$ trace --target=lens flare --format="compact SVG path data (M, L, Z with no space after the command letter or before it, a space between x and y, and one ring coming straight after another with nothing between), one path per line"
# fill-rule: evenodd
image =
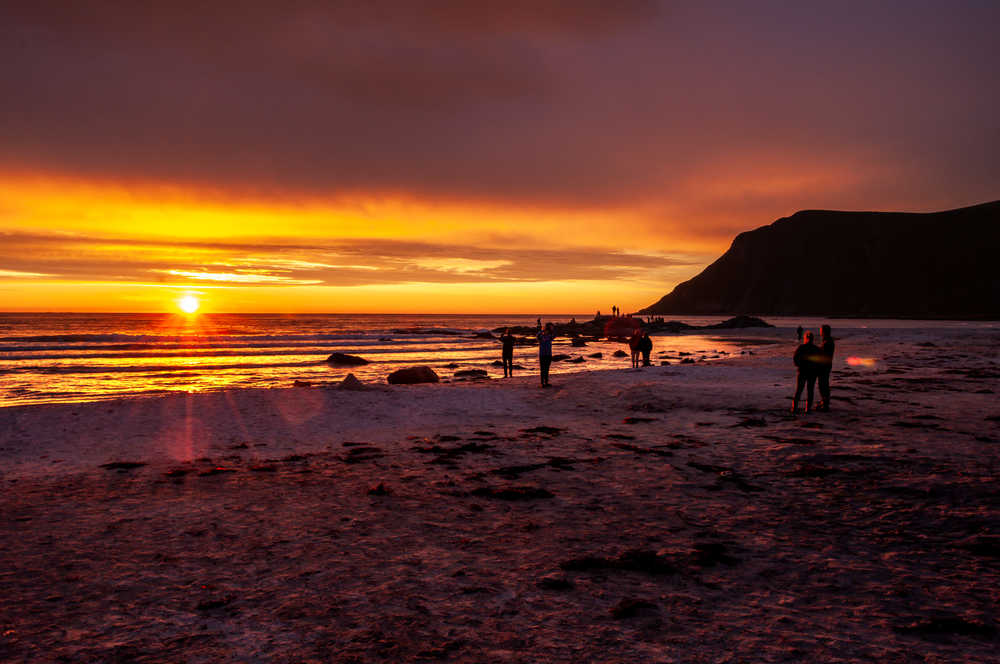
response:
M196 312L200 305L199 300L192 295L186 295L177 302L179 308L184 312L188 314L192 314Z

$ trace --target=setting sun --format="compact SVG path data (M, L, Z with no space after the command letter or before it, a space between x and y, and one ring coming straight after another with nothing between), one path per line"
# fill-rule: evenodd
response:
M187 295L179 299L177 303L180 309L185 313L192 314L196 312L200 305L199 300L195 297L191 295Z

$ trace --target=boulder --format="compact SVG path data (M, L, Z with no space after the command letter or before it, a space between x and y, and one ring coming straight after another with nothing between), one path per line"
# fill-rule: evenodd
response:
M734 329L759 327L770 328L775 326L766 322L759 318L751 316L741 315L716 324L704 326L707 329Z
M565 354L556 354L552 356L552 362L557 362L569 359L571 355Z
M567 361L570 363L583 363L585 362L585 358L581 357L577 357Z
M357 356L337 352L332 354L327 358L326 362L336 366L359 366L369 364L369 361Z
M571 340L571 345L574 347L583 347L587 345L585 340L578 337Z
M603 358L603 354L601 352L597 352L589 355L587 357L594 359L601 359Z
M352 373L350 373L339 383L337 389L353 391L362 391L366 389L365 385Z
M628 357L628 353L622 350L617 350L612 354L613 356L614 357Z
M406 384L429 383L435 383L439 382L439 377L429 366L417 366L397 370L389 374L386 381L390 384Z

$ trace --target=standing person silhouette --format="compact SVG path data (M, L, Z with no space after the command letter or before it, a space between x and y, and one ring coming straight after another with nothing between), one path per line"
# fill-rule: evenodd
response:
M825 323L821 328L821 337L820 352L818 357L817 370L818 386L820 397L820 402L817 407L817 411L829 412L830 392L829 380L832 369L833 359L835 348L835 341L831 334L831 327Z
M653 346L652 341L647 330L643 330L639 345L639 349L642 354L642 365L646 367L651 366L650 357Z
M798 370L797 374L796 389L791 410L793 414L798 412L798 404L804 387L807 387L807 413L812 410L814 395L814 388L818 372L817 364L821 351L813 342L813 335L812 331L805 331L803 343L798 346L793 357L793 361Z
M796 340L801 344L803 341L803 329L801 325L799 325L796 332Z
M541 327L540 319L539 318L537 337L539 341L539 360L541 387L549 387L549 372L552 360L552 343L555 336L552 322L546 323L544 330Z
M639 359L641 339L640 331L637 327L629 340L629 345L631 353L632 368L639 368Z
M504 373L504 377L513 377L513 350L515 341L515 337L511 333L510 328L506 328L500 339L502 346L502 361Z

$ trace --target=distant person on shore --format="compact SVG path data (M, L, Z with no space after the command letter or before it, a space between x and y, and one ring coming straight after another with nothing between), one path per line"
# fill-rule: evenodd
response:
M641 333L639 329L636 329L629 340L629 345L631 353L632 368L639 368L639 361L641 338Z
M645 367L651 366L650 357L653 346L652 341L649 335L648 331L644 330L639 343L639 349L642 354L642 362Z
M549 387L549 372L552 360L552 343L555 336L552 322L546 323L544 330L541 327L540 318L539 320L537 336L539 343L539 359L541 387Z
M803 329L801 325L799 325L796 332L796 338L797 342L801 344L803 340Z
M830 391L829 380L833 364L833 358L835 350L835 343L831 333L831 327L827 324L821 325L821 340L819 357L818 362L818 386L820 397L820 401L817 408L818 411L829 412L830 396Z
M504 373L504 377L513 377L513 350L515 341L515 337L511 333L510 328L506 328L500 339L502 346L502 360Z
M796 389L791 410L793 414L798 412L798 404L804 387L807 387L807 402L806 413L811 412L814 396L814 388L818 372L820 349L813 342L813 333L805 330L802 343L797 348L793 357L793 361L798 370L797 374Z

